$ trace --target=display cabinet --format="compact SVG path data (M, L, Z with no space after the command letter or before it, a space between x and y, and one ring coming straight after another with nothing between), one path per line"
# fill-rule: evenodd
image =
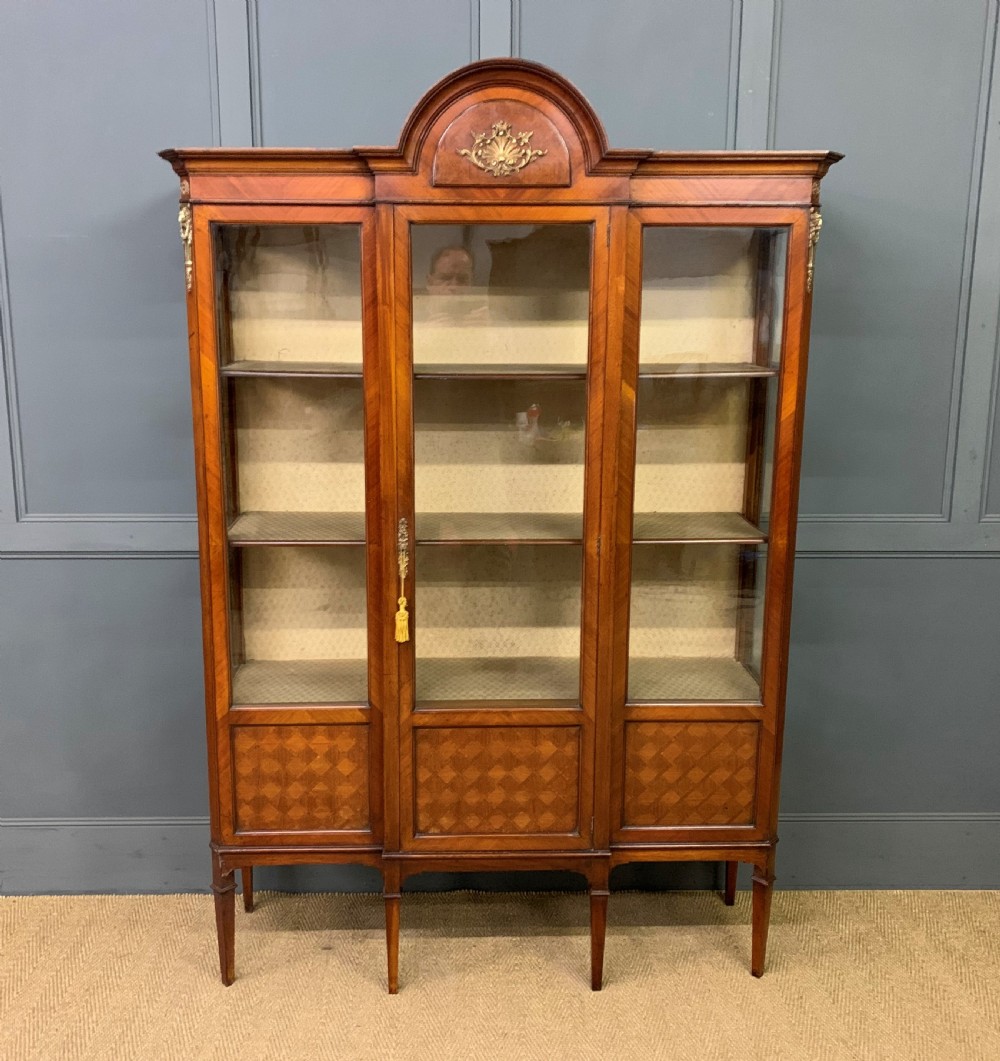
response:
M223 981L234 979L235 871L251 910L254 865L357 862L380 869L385 883L389 991L396 991L401 882L420 871L563 869L583 874L590 887L592 987L601 987L610 871L628 861L709 860L725 863L725 900L732 903L739 861L753 867L752 972L763 972L774 862L803 392L820 178L839 156L828 152L662 152L609 150L599 121L577 90L548 69L517 60L489 60L458 70L429 91L408 120L397 147L346 151L199 149L163 151L180 176L195 426L215 900Z

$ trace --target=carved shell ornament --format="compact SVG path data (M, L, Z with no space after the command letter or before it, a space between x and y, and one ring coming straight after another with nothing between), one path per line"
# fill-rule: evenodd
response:
M490 133L484 132L474 134L473 149L459 149L458 154L469 159L474 165L495 177L506 177L522 169L534 160L546 154L545 150L532 150L530 143L534 130L512 134L510 123L499 121L494 123Z

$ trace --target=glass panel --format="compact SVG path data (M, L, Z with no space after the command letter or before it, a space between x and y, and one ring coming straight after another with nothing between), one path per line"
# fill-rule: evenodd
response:
M587 363L591 228L590 224L534 226L494 225L424 225L412 227L413 322L413 356L415 369L430 370L437 366L467 366L476 373L487 367L584 371Z
M579 670L582 546L550 545L462 545L419 545L417 550L418 612L416 686L416 701L554 699L577 701L579 693Z
M665 537L728 537L735 532L741 538L752 531L744 520L748 438L748 422L752 393L770 383L766 380L712 378L696 379L640 379L637 397L637 419L634 518L634 534L637 539ZM682 527L680 534L662 535L656 532L663 527ZM676 517L685 513L690 527L687 533Z
M757 630L764 581L765 547L711 543L662 545L636 543L633 554L628 700L758 701L760 694L760 641Z
M362 379L360 225L215 226L226 503L229 544L233 698L236 704L363 702L367 700L367 610L365 534L364 395Z
M363 546L344 547L249 547L232 550L233 701L237 704L355 702L367 700L367 653L365 551Z
M219 226L216 259L223 323L222 361L229 363L253 362L259 368L303 363L316 367L323 363L356 366L359 372L362 360L360 244L360 225L337 225Z
M582 535L586 393L586 380L518 380L486 381L424 378L414 381L414 425L416 532L418 540L469 538L508 539L557 537L578 540Z
M669 366L729 366L727 371L737 371L735 365L778 366L787 238L784 229L646 227L643 242L643 274L640 343L641 371L652 371Z
M316 379L257 376L228 380L229 423L234 451L230 503L232 515L231 535L238 540L263 533L266 540L364 540L365 479L363 386L360 380Z
M591 225L485 226L416 225L412 227L414 388L413 393L416 528L416 693L418 701L571 700L578 699Z
M783 229L650 227L644 232L642 306L640 329L628 696L633 700L758 700L763 615L764 561L777 390L787 235Z

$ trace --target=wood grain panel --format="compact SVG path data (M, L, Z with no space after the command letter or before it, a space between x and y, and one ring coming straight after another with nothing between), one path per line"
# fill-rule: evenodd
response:
M476 102L454 119L439 140L433 163L432 182L440 186L487 186L498 183L503 184L546 186L568 186L571 182L571 162L566 142L553 122L540 110L517 101L500 99ZM508 126L510 138L516 139L527 134L528 142L523 145L529 153L526 164L522 159L508 159L516 168L510 173L487 173L467 155L481 135L495 138L497 122Z
M363 830L369 828L368 725L327 725L305 726L234 726L232 733L236 832Z
M415 821L417 834L444 835L567 833L576 829L579 815L580 731L578 727L467 727L419 730L415 735Z
M750 825L753 821L757 774L758 726L755 722L638 722L625 725L624 826L633 827L728 825Z

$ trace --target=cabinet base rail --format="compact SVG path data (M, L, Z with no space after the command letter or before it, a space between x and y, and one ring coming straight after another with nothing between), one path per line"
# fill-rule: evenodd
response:
M603 987L603 969L611 873L616 866L637 862L714 861L724 864L723 902L730 907L735 903L738 864L747 863L753 867L751 909L751 974L758 978L764 973L773 886L776 841L742 844L613 847L606 851L470 853L383 852L381 848L252 847L212 845L212 879L222 983L229 987L235 980L235 929L236 871L240 870L244 910L249 915L254 909L253 867L267 865L328 864L363 864L379 870L383 878L387 960L387 984L390 995L398 992L400 917L403 885L407 878L425 872L467 872L564 870L577 873L586 878L590 903L591 987L595 992Z

